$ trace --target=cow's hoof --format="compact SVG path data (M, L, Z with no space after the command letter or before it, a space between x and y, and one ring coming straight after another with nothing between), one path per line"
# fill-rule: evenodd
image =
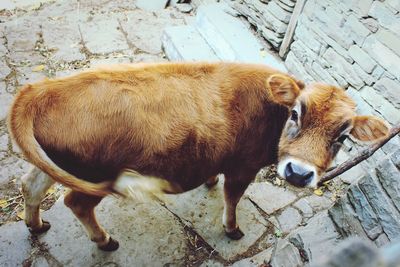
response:
M51 227L50 223L46 221L42 220L42 227L38 229L34 229L32 228L28 225L27 225L30 232L32 234L36 235L41 234L48 231Z
M115 240L110 237L109 242L107 244L100 246L98 246L98 248L104 251L114 251L118 249L119 247L119 242Z
M219 179L217 175L215 178L207 180L205 183L205 184L207 188L211 188L215 186L219 181Z
M244 234L240 229L239 227L234 230L230 232L226 231L225 232L226 236L233 240L237 240L241 239L244 235Z

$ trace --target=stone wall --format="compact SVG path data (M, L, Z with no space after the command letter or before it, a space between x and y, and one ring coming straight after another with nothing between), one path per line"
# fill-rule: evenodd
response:
M285 61L288 70L306 81L321 81L337 85L347 90L348 94L357 102L359 114L373 114L384 119L391 125L400 124L400 1L396 0L375 1L371 0L308 0L298 21L293 41ZM400 137L396 136L387 144L370 158L358 166L341 176L342 180L351 184L348 193L329 212L342 236L357 235L374 241L376 245L381 246L400 237L400 187L398 181L400 174ZM339 155L338 161L343 161L357 154L362 147L348 139Z
M235 0L233 3L233 7L242 15L246 17L247 19L256 29L274 48L278 49L283 39L295 5L296 0Z

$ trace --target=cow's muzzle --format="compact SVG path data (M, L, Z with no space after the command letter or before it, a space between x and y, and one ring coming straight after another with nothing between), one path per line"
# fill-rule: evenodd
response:
M315 187L317 182L316 172L315 168L305 163L299 161L293 158L288 158L278 164L278 171L279 175L287 180L291 184L297 187Z

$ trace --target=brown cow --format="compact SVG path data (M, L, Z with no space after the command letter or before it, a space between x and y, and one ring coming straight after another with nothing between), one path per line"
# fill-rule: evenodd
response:
M26 223L32 232L39 233L49 229L49 223L41 220L38 206L47 189L56 181L73 189L65 198L65 204L70 208L86 228L91 239L103 250L114 250L118 248L118 242L112 239L95 220L94 208L103 197L111 193L125 194L137 188L156 192L177 193L192 189L206 182L210 185L216 182L215 175L225 173L225 207L223 217L223 225L228 236L236 240L243 236L236 222L236 206L243 193L261 167L278 162L278 173L292 184L302 187L309 186L314 187L335 156L344 138L349 134L354 138L363 141L377 140L387 135L388 127L379 119L368 116L356 116L354 102L339 88L322 84L311 84L305 88L303 83L273 69L260 65L225 63L168 63L164 64L146 64L118 65L96 70L90 70L70 77L44 81L26 86L18 93L9 116L9 128L15 141L29 161L37 167L23 177L23 190L25 198ZM126 169L132 170L128 175L120 173ZM49 176L41 175L39 169Z

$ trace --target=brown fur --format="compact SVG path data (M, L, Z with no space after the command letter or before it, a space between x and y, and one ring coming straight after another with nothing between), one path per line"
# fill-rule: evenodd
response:
M23 87L16 98L10 113L10 131L27 158L53 178L77 191L92 195L104 196L112 192L111 188L112 182L123 168L132 169L144 175L158 176L178 184L186 191L201 184L209 177L221 172L234 174L238 171L254 174L260 167L276 161L277 144L283 124L287 116L287 109L273 99L273 88L266 87L266 80L277 71L264 66L220 63L215 64L195 63L170 64L145 64L113 66L109 69L90 70L71 77L44 81ZM56 165L52 165L37 152L41 147ZM293 82L296 91L290 97L296 97L300 88ZM282 74L280 79L289 76Z

